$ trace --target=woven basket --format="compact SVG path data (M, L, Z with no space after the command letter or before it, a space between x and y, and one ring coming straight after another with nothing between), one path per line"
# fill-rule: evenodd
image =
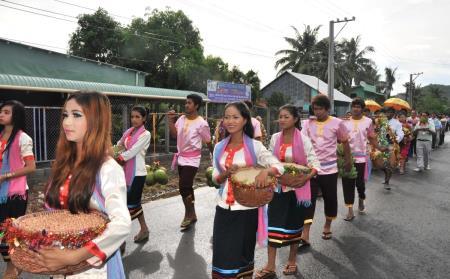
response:
M300 175L298 174L307 175L311 173L311 168L301 165L293 163L287 163L283 162L282 164L284 167L284 171L285 169L284 175L295 176ZM297 188L295 187L290 187L293 188ZM303 187L303 184L302 186L299 187Z
M234 196L236 201L240 204L247 207L259 207L268 204L272 200L273 196L273 187L276 183L276 179L272 177L267 177L267 183L266 187L255 187L255 178L259 173L263 169L257 168L242 168L236 173L231 177L231 182L233 189Z
M91 266L85 261L73 266L68 266L62 269L55 271L51 271L44 267L31 262L34 256L29 249L37 250L42 246L48 246L67 249L76 249L82 247L88 242L103 232L108 221L107 217L100 212L94 211L88 214L71 214L69 211L63 210L50 211L28 214L13 221L11 226L6 230L6 238L10 247L12 247L10 255L13 264L20 269L30 273L49 275L64 275L75 274L89 269ZM32 243L25 235L33 239Z
M384 161L382 157L379 157L375 159L372 159L372 167L375 169L380 169L384 168Z

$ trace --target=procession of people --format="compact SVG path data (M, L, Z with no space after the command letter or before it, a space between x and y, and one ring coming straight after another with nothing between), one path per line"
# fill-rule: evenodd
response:
M309 119L302 119L299 109L289 103L279 108L277 121L280 130L272 135L269 144L265 147L265 129L261 122L252 115L252 102L233 102L227 104L213 136L207 121L199 113L204 101L198 94L187 95L183 113L172 111L167 112L170 136L177 141L177 151L173 156L172 167L179 175L179 191L185 211L180 224L181 233L187 231L197 220L195 205L194 180L202 159L202 147L206 145L211 155L209 159L213 168L212 179L219 187L217 194L212 237L212 278L276 278L277 270L276 261L277 251L283 247L289 247L289 256L282 269L283 275L294 275L299 272L297 264L297 250L310 248L310 229L316 218L316 205L320 190L324 205L324 224L321 237L325 241L340 233L332 231L332 223L338 216L338 178L341 173L344 204L347 210L342 218L349 223L354 219L355 189L358 194L358 213L363 217L370 199L364 189L374 168L384 172L384 190L391 191L390 178L397 173L404 175L407 171L406 166L416 155L418 172L431 170L431 151L443 144L445 133L449 126L446 116L413 111L390 108L372 109L360 98L353 99L350 112L341 118L330 116L331 101L326 95L319 94L312 99ZM141 204L142 194L146 175L145 156L150 144L151 134L145 127L149 112L144 106L134 106L130 113L131 126L116 144L120 149L119 155L114 156L111 140L111 105L105 94L79 91L69 96L62 111L59 137L51 175L45 190L45 208L50 211L66 210L73 214L101 211L109 220L105 228L82 246L65 249L51 246L29 251L33 256L32 263L52 271L86 262L93 268L81 273L67 276L77 278L126 278L121 256L124 252L126 240L131 231L132 220L139 219L140 230L134 237L134 243L146 242L153 233L157 239L157 233L149 229ZM0 104L0 222L25 215L28 197L27 175L34 171L33 140L25 132L25 107L19 102L12 100ZM9 260L13 247L3 238L0 249L7 266L2 278L18 278L22 271ZM267 262L255 262L255 245L267 246ZM244 179L238 175L244 170L248 171Z

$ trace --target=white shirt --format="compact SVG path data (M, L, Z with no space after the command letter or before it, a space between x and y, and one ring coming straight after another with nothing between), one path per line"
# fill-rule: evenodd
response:
M404 134L402 125L397 119L393 118L389 120L389 125L391 129L395 132L396 136L397 143L399 143L403 140Z
M280 174L284 174L284 167L272 153L265 148L263 144L259 141L253 139L254 148L258 165L264 167L264 168L275 167ZM228 178L224 183L224 188L221 196L220 194L216 197L217 205L225 209L236 210L244 210L255 209L252 207L247 207L242 205L235 201L233 205L229 205L226 203L227 195L229 184L228 185ZM235 152L233 159L233 164L237 165L240 167L246 167L246 164L244 152L244 148L242 148ZM225 163L228 153L226 149L219 161L222 169L225 169ZM218 169L214 168L213 173L213 179L216 180L216 178L220 173ZM213 162L215 159L213 157Z
M108 259L120 246L124 242L131 231L131 220L126 201L127 197L127 190L124 172L122 168L113 158L109 158L102 166L100 170L101 191L105 201L106 212L110 221L107 225L107 227L103 233L92 241L96 244L99 250L105 254ZM82 276L78 278L91 278L91 274L96 274L95 278L106 278L106 267L99 257L93 256L87 260L89 264L98 267L86 272L90 276ZM90 202L90 209L102 210L92 195ZM83 273L77 275L83 275Z
M302 135L303 146L305 157L306 155L307 162L307 166L316 170L319 171L320 167L320 162L317 157L310 139L306 136ZM285 157L285 162L292 163L293 163L293 146L290 146L286 148ZM270 143L269 149L272 153L274 151L275 145L278 138L281 134L281 132L275 134L273 134ZM292 191L296 189L294 188L287 187L285 191Z
M135 176L146 176L147 174L145 159L145 156L151 141L151 136L150 132L146 130L143 133L139 135L138 139L134 145L129 149L120 154L124 161L127 161L135 157L136 157L136 168ZM121 145L128 146L128 141L126 138L124 143L120 141L116 145Z

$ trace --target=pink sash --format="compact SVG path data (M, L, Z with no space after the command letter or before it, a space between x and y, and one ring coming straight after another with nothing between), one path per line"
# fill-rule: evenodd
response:
M294 132L292 149L293 155L293 161L297 164L304 165L302 166L307 166L307 160L306 155L304 151L304 147L301 132L296 128ZM311 206L311 196L310 181L308 180L303 187L297 188L295 189L295 193L297 198L298 204L301 204L307 207ZM283 141L283 131L281 131L276 141L275 146L273 152L276 157L280 159L280 148Z
M127 150L131 149L136 142L137 142L140 135L146 131L146 130L143 124L131 137L127 142L125 145L126 138L130 136L131 134L135 129L134 127L131 128L126 131L122 137L120 141L123 143ZM135 176L136 166L136 157L133 157L133 158L125 162L124 169L127 187L131 187L133 180Z

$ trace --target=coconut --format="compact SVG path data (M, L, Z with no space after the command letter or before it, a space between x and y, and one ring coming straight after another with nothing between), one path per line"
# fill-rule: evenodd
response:
M154 173L152 171L148 171L147 174L146 179L145 181L146 185L150 186L155 184L155 180Z
M163 169L159 169L155 171L154 174L155 181L160 184L164 185L168 183L168 177L166 173Z

